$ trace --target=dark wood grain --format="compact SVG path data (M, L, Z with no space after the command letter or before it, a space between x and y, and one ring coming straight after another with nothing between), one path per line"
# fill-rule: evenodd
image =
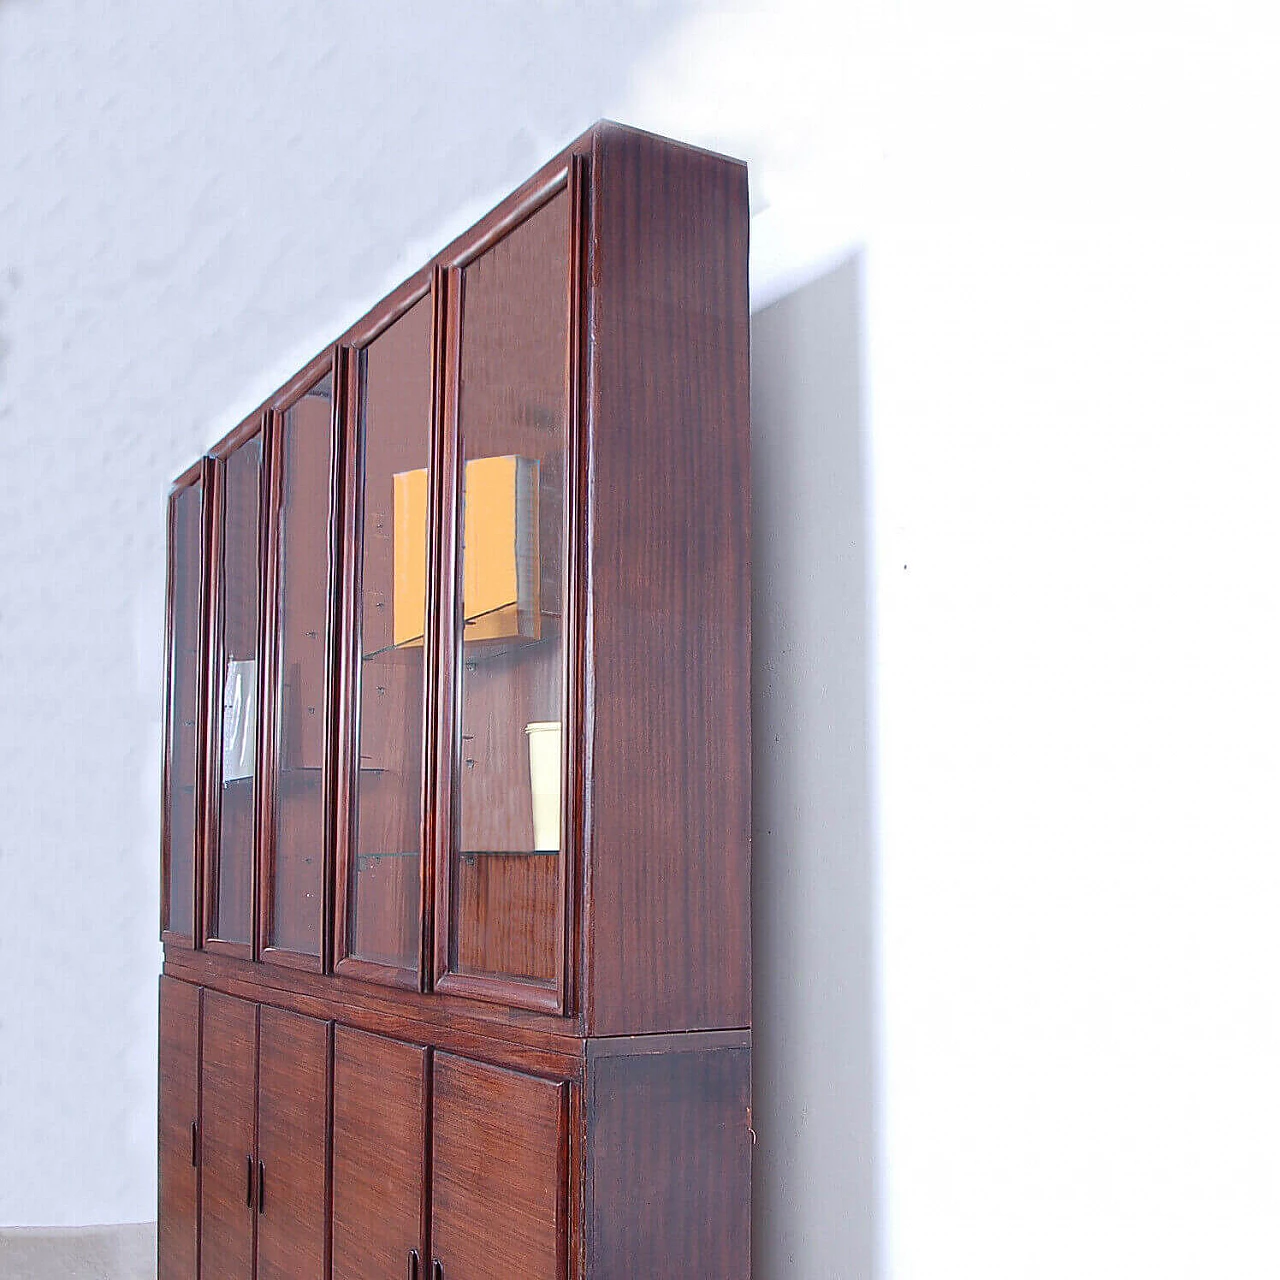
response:
M567 1261L567 1088L561 1083L543 1080L437 1052L433 1063L431 1257L439 1260L446 1280L564 1280Z
M492 856L460 854L455 861L455 899L457 903L457 968L460 973L494 972L553 986L557 976L555 958L560 941L556 932L560 886L558 857L545 854Z
M588 1033L611 1034L750 1025L750 700L749 429L746 169L739 164L616 126L601 126L592 157L592 244L587 385L590 497L587 750L590 762L590 809L585 840L585 995Z
M253 1266L256 1222L247 1168L254 1162L258 1007L252 1003L207 990L203 997L201 1095L201 1280L245 1280Z
M264 1005L260 1013L257 1157L260 1165L258 1215L257 1280L299 1280L306 1277L323 1277L327 1274L328 1140L329 1112L330 1024Z
M161 1280L202 1279L303 1277L432 1280L430 1243L450 1279L749 1276L750 1094L749 458L746 174L738 162L604 122L576 141L324 350L177 483L203 487L195 633L194 753L166 732L162 874ZM468 457L538 458L538 625L513 645L460 639L460 487ZM252 647L231 614L255 568L261 575L258 803L220 795L220 683L227 654ZM386 613L396 567L388 551L386 476L425 465L430 472L425 635L418 652L387 645ZM560 850L534 855L525 722L559 718L564 733ZM223 505L230 453L259 429L264 449L258 563L228 563ZM175 521L171 517L166 726L173 723L175 657ZM305 417L317 448L290 473L285 425ZM188 1111L201 1073L204 1165L191 1167ZM372 418L363 363L375 346L391 358ZM190 834L172 804L186 760L194 760ZM249 904L255 912L252 946L228 923ZM232 846L255 851L250 876L220 856ZM324 407L307 394L326 375L334 380Z
M268 966L177 948L168 953L165 972L170 976L246 998L262 1000L315 1017L333 1017L352 1026L406 1040L454 1048L469 1054L472 1041L489 1042L512 1054L546 1055L555 1065L530 1069L572 1073L582 1054L582 1040L563 1019L547 1013L515 1008L504 1010L493 1004L435 992L422 995L351 979L342 975L324 976L283 966Z
M159 1010L158 1215L158 1280L193 1280L197 1272L197 1241L200 988L161 976Z
M683 1280L750 1280L751 1085L749 1048L715 1048L630 1056L610 1054L590 1060L587 1081L586 1232L587 1275L593 1280L630 1280L637 1276L679 1277Z
M338 1026L335 1031L333 1100L333 1139L332 1280L397 1280L408 1275L409 1250L417 1249L421 1258L425 1248L427 1130L427 1054L425 1049Z

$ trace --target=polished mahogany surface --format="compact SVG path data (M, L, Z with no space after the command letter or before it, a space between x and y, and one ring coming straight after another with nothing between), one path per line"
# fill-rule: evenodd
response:
M160 982L160 1069L158 1130L159 1186L158 1280L192 1280L196 1273L199 1144L199 1072L200 988L162 975Z
M568 1093L565 1085L439 1052L434 1055L432 1086L432 1194L431 1253L443 1274L470 1280L505 1280L516 1275L527 1280L564 1280L567 1203L566 1158Z
M750 1275L750 629L747 188L740 163L605 122L576 141L312 360L176 483L171 494L161 991L160 1252L162 1280L307 1276L323 1280L592 1280L650 1274L740 1280Z
M423 1048L337 1026L335 1034L333 1097L333 1280L381 1280L385 1277L413 1277L411 1254L422 1258L426 1196L427 1054ZM426 1280L426 1273L418 1271L418 1280Z
M257 1115L257 1177L254 1189L257 1215L257 1280L288 1280L325 1274L328 1195L328 1123L330 1024L265 1005L260 1008L260 1032Z
M254 1259L256 1163L254 1156L257 1062L257 1004L208 990L203 995L201 1090L201 1205L200 1220L201 1280L239 1280L251 1274Z

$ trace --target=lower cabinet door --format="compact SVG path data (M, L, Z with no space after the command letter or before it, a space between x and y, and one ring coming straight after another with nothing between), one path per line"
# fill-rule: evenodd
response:
M567 1271L567 1085L437 1052L434 1057L432 1081L432 1194L431 1247L438 1280L563 1280Z
M255 1123L258 1005L206 989L203 1000L201 1100L202 1110L200 1280L250 1280L253 1268L256 1196Z
M423 1048L338 1026L334 1033L333 1123L332 1280L433 1280L423 1263L425 1196L427 1051Z
M328 1115L329 1023L264 1005L260 1009L258 1099L257 1280L320 1280L325 1274L325 1221L327 1201L326 1137Z
M199 1107L199 1050L200 988L168 977L161 977L159 1023L158 1280L194 1280L196 1273L198 1187L197 1150Z

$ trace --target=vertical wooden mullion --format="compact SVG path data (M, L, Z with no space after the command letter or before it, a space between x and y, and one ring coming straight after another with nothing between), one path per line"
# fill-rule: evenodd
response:
M457 840L459 820L453 790L460 736L454 731L460 715L460 597L457 584L461 482L460 397L461 324L464 281L461 269L450 267L446 281L443 398L444 427L441 433L438 506L432 515L440 532L439 583L439 607L436 612L437 732L434 755L436 763L434 855L436 870L435 901L436 905L434 982L438 983L450 966L452 851Z
M220 838L220 805L215 802L221 787L221 740L219 711L221 704L225 646L225 604L223 588L223 561L225 542L224 498L226 461L211 456L208 464L205 501L209 509L207 555L208 589L208 618L205 630L208 684L205 731L202 740L205 795L203 862L203 910L199 928L199 947L216 935L216 916L219 897L218 884L221 873Z
M197 715L196 740L198 756L195 771L195 820L193 825L192 908L192 947L198 949L204 944L202 926L206 812L208 805L208 744L209 726L211 613L210 574L213 535L211 494L214 463L210 456L201 459L201 529L197 658Z
M259 800L257 818L259 881L256 958L270 946L274 919L274 877L276 789L275 766L279 737L277 720L279 699L278 654L280 540L282 535L282 484L283 446L281 440L282 414L272 409L264 417L264 484L262 522L262 604L260 622L259 724L258 749Z
M356 807L358 803L358 748L360 684L359 655L361 547L363 451L358 389L360 352L340 347L335 358L335 402L338 409L337 428L342 465L339 492L343 494L337 545L341 550L339 579L338 632L335 644L337 669L333 685L337 705L331 720L335 724L334 884L333 964L340 964L349 954L350 902L354 881Z
M332 973L334 959L334 913L335 879L334 854L339 820L336 763L341 747L335 715L342 702L338 696L340 679L339 658L344 642L339 630L344 604L342 585L344 532L343 471L344 453L342 427L346 397L343 376L346 349L336 343L330 361L331 389L328 598L326 611L324 772L322 792L326 818L322 856L322 905L320 958L322 972Z
M431 272L432 322L429 358L431 365L431 391L428 424L428 473L426 583L424 606L424 669L422 703L422 745L420 835L421 844L418 967L418 990L430 990L434 982L433 931L437 913L433 908L435 889L441 875L436 856L438 806L434 782L438 772L436 751L440 728L436 704L441 692L438 671L439 620L442 602L439 581L439 555L443 540L440 530L439 499L442 472L443 400L446 326L445 317L447 287L444 269L437 263Z
M582 390L584 293L588 277L585 269L588 160L584 155L572 155L568 178L570 213L566 390L566 455L563 518L564 629L561 698L562 742L561 833L558 867L560 881L557 902L557 983L558 1013L569 1012L575 1004L576 900L575 885L582 816L579 800L583 787L581 752L582 621L584 616L582 582L585 483L583 473Z
M268 587L270 480L270 460L268 448L268 412L263 412L259 424L259 439L257 570L257 644L256 697L257 717L255 727L253 795L251 825L249 946L251 960L260 960L261 948L259 921L259 905L262 881L261 852L263 837L263 802L265 783L263 736L267 716L265 708L266 684L269 668L267 611Z

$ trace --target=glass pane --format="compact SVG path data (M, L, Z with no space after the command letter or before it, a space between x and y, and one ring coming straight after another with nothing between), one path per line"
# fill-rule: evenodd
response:
M328 625L329 522L332 377L328 374L285 413L280 434L282 494L277 536L280 559L276 742L272 928L269 945L305 954L320 955L325 841L324 766L327 697L326 637Z
M348 953L408 970L417 968L421 846L423 680L432 314L429 296L378 337L361 356L361 436L364 470L360 603L357 621L359 662L356 738L358 769L354 774L355 847L351 870Z
M563 552L563 506L567 440L568 197L563 192L464 270L459 418L463 467L461 502L461 737L456 791L458 843L452 865L451 967L457 972L494 974L545 983L556 981L560 838Z
M168 807L169 861L168 930L193 937L195 847L197 820L197 774L199 766L199 675L201 632L202 484L196 483L177 490L172 500L171 588L172 592L172 638L170 710L168 728L170 761Z
M222 641L220 757L221 774L219 844L217 851L215 915L210 935L229 941L248 943L251 937L251 871L254 852L255 764L257 708L259 588L259 500L261 437L256 435L238 447L226 460L224 474L222 573Z

